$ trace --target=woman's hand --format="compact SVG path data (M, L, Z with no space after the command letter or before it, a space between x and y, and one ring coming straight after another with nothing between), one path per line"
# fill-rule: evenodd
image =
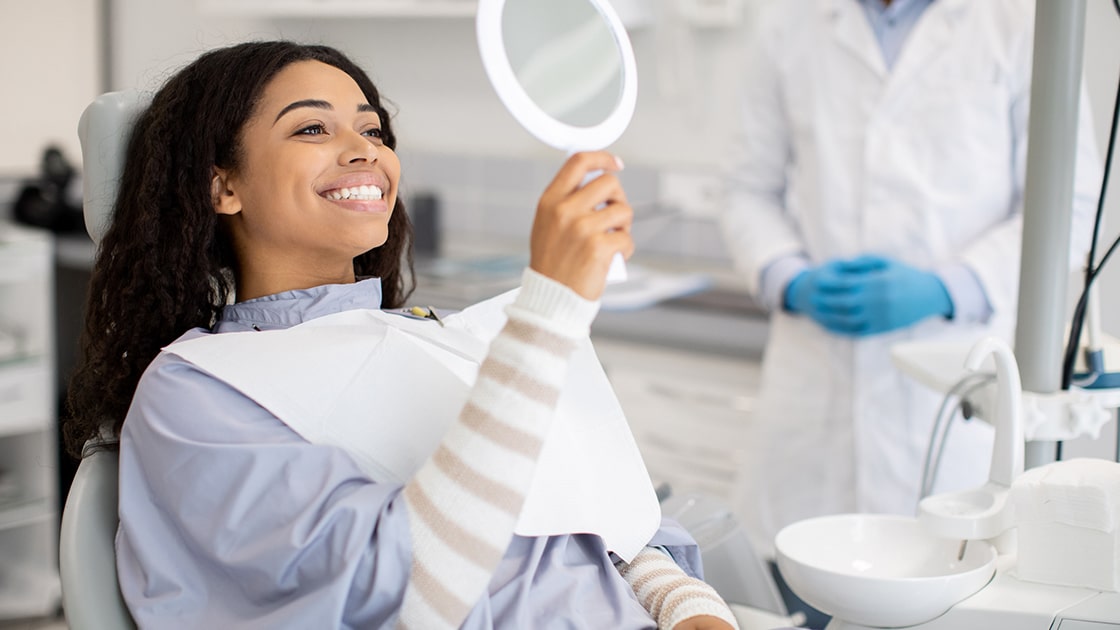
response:
M736 630L731 624L715 616L700 615L683 620L674 627L673 630Z
M634 248L630 233L632 211L620 183L614 173L621 169L621 162L610 153L600 151L574 154L563 166L540 198L530 240L530 268L567 286L586 299L595 300L601 296L612 257L618 252L628 259ZM587 174L599 170L603 171L602 175L581 186Z

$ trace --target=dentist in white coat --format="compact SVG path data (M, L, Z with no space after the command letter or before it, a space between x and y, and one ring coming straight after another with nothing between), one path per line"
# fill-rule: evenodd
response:
M924 456L941 395L916 384L892 365L888 351L893 343L910 340L959 341L995 334L1011 341L1016 316L1035 0L782 0L770 3L760 16L746 63L740 133L729 176L731 198L723 226L729 248L758 298L772 310L770 337L764 359L760 399L750 425L737 508L760 551L772 553L773 538L782 526L815 515L851 512L915 514ZM1082 89L1070 270L1083 267L1100 183L1100 168L1085 93ZM980 485L988 476L992 430L981 421L953 425L935 491Z

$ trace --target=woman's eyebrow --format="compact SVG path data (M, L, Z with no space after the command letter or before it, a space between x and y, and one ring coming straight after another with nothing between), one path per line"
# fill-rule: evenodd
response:
M295 109L306 107L329 110L333 110L333 106L328 101L313 99L306 99L293 102L281 109L274 121L274 125L282 116Z
M312 99L305 99L291 103L283 108L277 115L274 121L274 125L283 116L287 113L295 109L306 107L329 110L333 110L332 104L324 100ZM362 103L357 106L357 112L371 112L376 113L377 109L367 103Z

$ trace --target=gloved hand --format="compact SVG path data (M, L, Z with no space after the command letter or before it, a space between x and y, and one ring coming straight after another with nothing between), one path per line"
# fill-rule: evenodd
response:
M851 336L865 336L902 328L933 315L952 316L953 308L951 299L941 280L933 273L920 270L899 261L881 256L867 255L851 259L834 261L801 273L788 284L785 292L784 305L791 312L806 315L832 333Z
M867 255L844 261L836 261L832 267L845 291L821 291L815 298L815 308L825 313L822 324L832 332L856 336L872 335L907 327L931 316L951 317L953 313L952 300L940 278L934 273L918 269L895 259L881 256Z
M850 261L835 261L801 272L788 283L784 292L783 305L787 311L807 316L829 331L850 335L847 309L841 306L847 301L856 299L853 292L858 282L857 273L861 270L857 259Z

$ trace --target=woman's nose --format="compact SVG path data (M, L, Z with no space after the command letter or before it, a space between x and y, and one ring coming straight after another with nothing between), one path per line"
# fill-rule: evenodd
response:
M357 132L350 132L346 140L346 145L340 154L340 164L346 165L361 161L372 163L378 159L378 146L368 137Z

